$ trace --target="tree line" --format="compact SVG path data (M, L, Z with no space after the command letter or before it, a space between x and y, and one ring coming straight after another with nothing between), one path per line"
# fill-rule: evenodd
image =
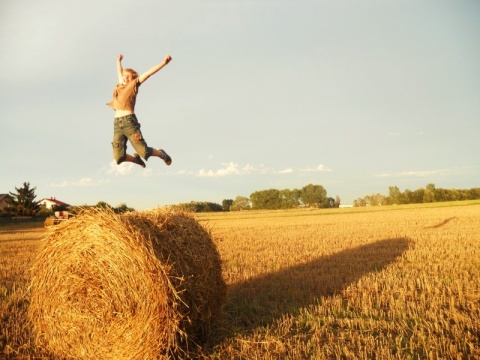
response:
M22 217L47 217L52 215L57 211L68 211L72 214L78 213L81 208L90 207L108 208L114 212L120 214L129 211L135 211L135 209L130 207L123 203L116 207L114 207L103 201L99 201L95 206L73 206L53 205L51 209L41 206L36 199L36 187L31 187L30 182L24 182L22 187L15 187L15 192L9 192L9 193L6 199L6 207L0 212L0 216L9 217L13 216Z
M178 204L173 207L188 210L195 212L236 211L249 210L263 210L286 209L301 207L336 208L340 207L340 199L337 195L336 198L329 197L324 187L321 185L308 184L300 189L285 189L281 190L275 189L262 190L253 192L249 197L242 196L238 196L234 199L224 199L221 205L209 202L194 202Z
M464 189L450 189L436 188L434 184L429 184L424 188L420 188L414 191L407 189L403 192L396 186L390 186L389 189L388 195L374 194L368 195L362 198L359 198L353 202L353 206L357 207L368 206L396 205L405 204L427 203L452 201L473 200L480 200L480 188Z
M325 188L321 185L308 184L300 189L285 189L281 190L273 189L254 191L249 197L238 196L234 199L224 199L221 204L210 202L202 202L194 201L170 206L174 208L192 212L214 212L231 211L288 209L302 207L329 208L339 208L341 199L337 196L333 198L328 196ZM407 189L403 192L396 186L390 186L388 196L377 193L356 199L353 203L354 207L370 206L393 205L468 200L480 200L480 188L464 189L448 189L436 188L434 184L429 184L424 188L420 188L414 191ZM7 206L0 214L4 216L48 216L53 215L55 211L68 211L74 214L87 205L78 207L71 206L67 208L60 206L54 206L50 209L40 206L35 194L36 188L30 186L29 182L24 182L22 187L15 188L16 192L9 192L7 199ZM108 208L117 214L136 210L123 203L116 207L100 200L94 207Z

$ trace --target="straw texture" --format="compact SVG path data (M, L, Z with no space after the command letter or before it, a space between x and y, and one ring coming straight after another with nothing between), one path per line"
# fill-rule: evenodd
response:
M150 359L188 356L188 346L208 335L209 329L219 313L225 294L225 284L221 275L220 257L208 231L186 213L163 210L139 213L135 212L119 215L107 210L89 209L55 227L51 226L32 269L31 298L29 314L37 340L37 344L58 357L89 359Z

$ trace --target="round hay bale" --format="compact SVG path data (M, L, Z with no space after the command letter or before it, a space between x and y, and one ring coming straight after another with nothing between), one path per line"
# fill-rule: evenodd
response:
M135 212L118 215L109 210L89 209L81 212L78 216L57 226L50 228L32 269L31 296L29 315L36 337L37 345L59 357L90 359L151 359L187 355L187 347L207 334L219 312L224 300L226 287L221 274L221 266L219 253L208 232L190 214L166 210L139 213Z

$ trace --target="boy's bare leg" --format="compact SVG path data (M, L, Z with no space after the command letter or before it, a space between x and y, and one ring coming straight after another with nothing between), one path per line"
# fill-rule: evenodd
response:
M170 165L172 162L172 160L170 156L162 149L156 150L158 149L152 149L152 153L151 156L155 156L161 158L167 164L165 165Z
M131 162L139 165L143 167L141 168L145 168L146 166L144 162L138 154L135 154L134 156L127 154L126 155L125 161L127 162Z

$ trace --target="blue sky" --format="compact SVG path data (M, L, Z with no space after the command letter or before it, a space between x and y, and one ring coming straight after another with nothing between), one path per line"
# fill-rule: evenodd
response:
M53 197L73 205L95 204L103 200L114 206L124 203L139 210L189 201L220 202L260 190L300 188L311 183L324 186L329 196L339 196L344 205L371 193L388 194L388 186L414 190L432 183L441 188L471 188L480 186L480 1L449 1L371 0L259 1L90 1L34 1L19 0L0 3L1 69L0 124L2 158L0 193L9 193L26 181L37 188L37 199ZM149 159L146 170L131 164L114 165L112 155L113 111L106 106L117 80L115 62L119 53L124 54L123 64L142 73L171 53L173 61L141 86L135 110L148 145L166 150L174 159L170 168L157 158Z

